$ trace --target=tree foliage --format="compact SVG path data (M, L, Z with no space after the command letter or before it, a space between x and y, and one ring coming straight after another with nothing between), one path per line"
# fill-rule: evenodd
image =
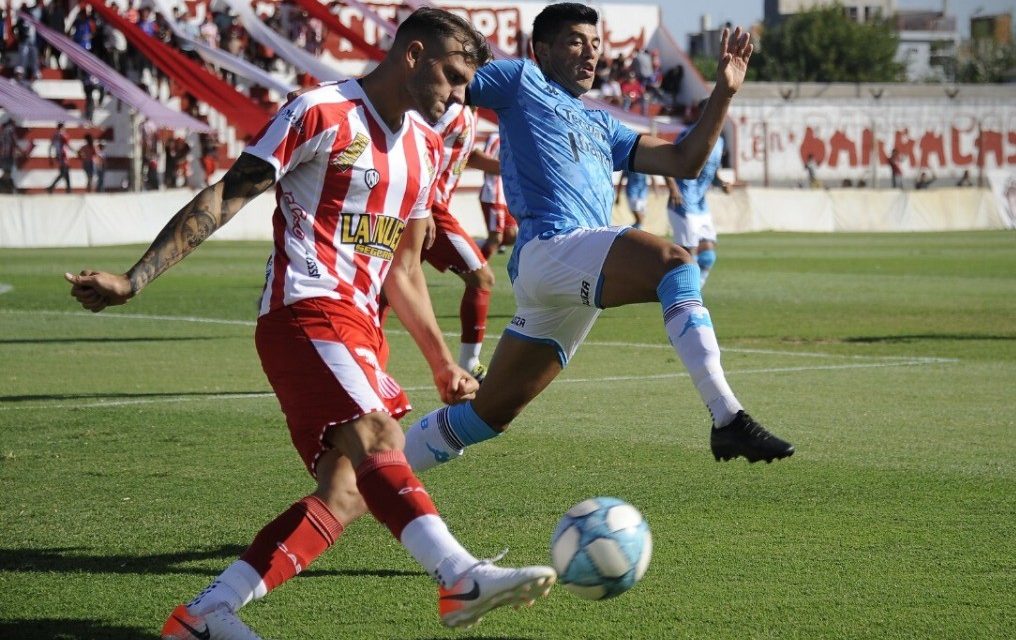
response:
M893 62L899 40L887 20L881 20L860 24L847 17L842 6L838 5L815 8L789 16L778 26L768 29L763 33L758 63L759 79L773 81L848 82L892 82L903 78L903 65Z
M988 40L976 40L971 43L971 52L967 59L957 65L956 78L957 82L972 83L1000 83L1016 79L1016 44L1010 43L1004 44Z

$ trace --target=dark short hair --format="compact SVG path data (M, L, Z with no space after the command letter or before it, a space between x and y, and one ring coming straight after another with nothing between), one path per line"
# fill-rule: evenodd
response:
M407 45L411 40L420 40L431 43L441 38L452 38L462 45L466 60L478 67L488 62L491 58L491 51L486 39L463 18L445 10L429 7L422 7L409 15L398 27L393 44L392 49Z
M568 24L584 24L597 25L599 16L596 10L586 5L578 3L565 2L546 6L536 17L533 24L532 41L551 44L563 27Z

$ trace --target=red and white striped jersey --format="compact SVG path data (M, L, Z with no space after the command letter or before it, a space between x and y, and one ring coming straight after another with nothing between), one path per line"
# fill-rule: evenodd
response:
M273 252L266 269L266 283L260 306L260 315L303 299L324 297L352 304L378 326L378 301L382 285L408 219L430 216L432 186L442 154L441 138L414 112L407 113L399 131L390 131L355 79L336 84L325 84L302 95L285 105L243 151L270 163L276 170L276 207L273 218Z
M453 103L432 127L444 140L443 154L435 185L434 204L447 208L476 141L476 118L473 110L457 103Z
M507 208L507 204L500 174L485 173L479 197L480 202L501 206ZM500 137L498 133L492 133L488 138L484 147L483 152L493 157L498 157L500 146Z

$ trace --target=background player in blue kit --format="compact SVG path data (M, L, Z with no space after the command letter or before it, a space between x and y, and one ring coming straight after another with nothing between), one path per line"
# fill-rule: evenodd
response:
M716 260L717 233L708 206L706 195L711 186L719 186L725 192L729 192L729 185L720 178L718 174L724 151L724 140L721 136L715 142L700 173L695 178L678 180L668 177L666 181L670 192L667 209L675 243L681 245L695 257L700 270L700 286L704 286L710 271ZM698 104L697 111L700 115L707 104L704 99Z
M479 68L468 90L470 103L497 111L501 138L501 172L509 207L519 222L519 232L508 267L517 305L516 313L497 346L485 380L474 400L438 409L414 424L407 433L406 456L417 471L460 456L465 447L495 437L563 370L603 309L659 300L670 340L712 416L711 449L717 460L745 456L749 461L781 459L792 454L795 449L753 420L743 409L725 379L711 317L701 301L699 266L685 248L643 231L609 224L614 196L613 172L624 168L646 174L693 178L700 172L721 131L731 99L743 83L752 49L748 32L723 30L715 87L696 125L677 144L635 133L604 111L587 109L579 97L591 88L601 47L596 10L580 3L548 5L534 20L532 39L537 65L527 60L500 60Z
M619 203L621 190L624 189L629 208L635 219L635 223L631 226L635 229L642 229L645 219L645 209L647 204L649 184L652 179L645 174L627 170L622 171L617 187L617 194L615 198L615 204Z

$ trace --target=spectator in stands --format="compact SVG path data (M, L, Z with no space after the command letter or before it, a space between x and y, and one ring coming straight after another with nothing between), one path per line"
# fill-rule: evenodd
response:
M158 29L155 17L152 12L151 8L147 6L143 6L139 11L139 16L137 26L147 35L151 37L156 37Z
M651 81L653 74L653 69L652 56L649 50L644 48L640 50L635 54L633 66L637 77L644 87Z
M201 42L210 47L214 48L218 48L220 39L218 27L213 19L213 15L209 12L205 16L204 22L199 26L199 38Z
M122 15L129 22L133 24L138 24L140 17L140 13L136 6L136 0L128 0L127 6Z
M97 25L93 15L93 11L92 6L87 4L81 6L70 29L70 35L73 41L79 46L87 51L92 51L93 45L93 40L97 31Z
M637 75L634 69L628 71L626 75L620 84L623 102L623 108L627 110L631 108L636 104L643 105L645 98L644 88Z
M93 120L95 106L103 101L105 94L105 90L101 83L96 77L81 69L79 69L85 101L83 114L86 119ZM97 101L95 95L97 91L99 95Z
M241 24L237 15L232 15L228 26L222 36L222 38L225 43L224 48L231 54L235 56L241 56L246 45L247 36L247 32Z
M204 175L204 185L209 186L212 182L213 176L217 170L218 162L219 141L216 132L200 133L199 140L201 155L201 164Z
M7 118L0 127L0 193L17 193L15 182L15 169L19 159L26 157L27 153L22 149L17 138L17 129L13 119Z
M50 2L44 11L45 16L44 21L50 28L59 33L65 33L67 28L66 21L67 16L65 3L59 2ZM38 38L37 41L39 48L41 63L47 65L51 68L61 69L60 58L61 52L54 47L52 47L43 38Z
M957 187L969 187L973 186L973 182L969 170L964 170L962 175L956 184Z
M71 187L69 171L69 140L65 131L65 126L63 122L57 124L56 129L51 139L49 153L50 164L56 164L58 170L58 174L52 183L47 188L47 192L52 194L56 186L61 180L65 181L66 190L67 194L71 192Z
M891 184L892 188L903 188L903 182L901 162L901 158L898 149L893 148L888 159L888 163L891 173Z
M173 39L180 51L192 59L198 60L199 57L194 46L190 41L199 39L199 26L195 21L190 19L184 7L177 7L174 11L174 22L176 27L185 38L181 39L174 36Z
M26 20L19 18L15 26L14 33L18 51L19 66L23 68L26 77L34 80L40 78L39 49L39 44L41 40L37 35L36 29ZM41 22L44 17L44 10L41 0L36 0L32 6L23 8L23 11L31 16L36 20Z
M19 65L14 68L12 80L17 84L25 89L32 90L32 82L26 77L24 68Z
M100 30L101 37L104 43L104 48L106 57L103 61L123 75L126 75L127 51L128 50L126 36L118 29L116 29L105 23L102 23Z
M600 87L600 95L603 100L611 104L618 106L623 106L624 102L624 96L621 85L613 71L608 66L608 73L607 78Z
M86 192L93 192L93 183L96 173L96 159L98 155L98 149L91 133L85 134L85 143L77 150L77 155L82 161L82 167L86 176Z
M105 191L104 180L106 165L106 143L100 140L97 144L96 154L94 159L95 167L95 175L96 177L94 191L100 193Z
M928 168L925 168L921 170L915 183L915 190L921 190L928 189L932 183L934 183L937 178L933 171Z

